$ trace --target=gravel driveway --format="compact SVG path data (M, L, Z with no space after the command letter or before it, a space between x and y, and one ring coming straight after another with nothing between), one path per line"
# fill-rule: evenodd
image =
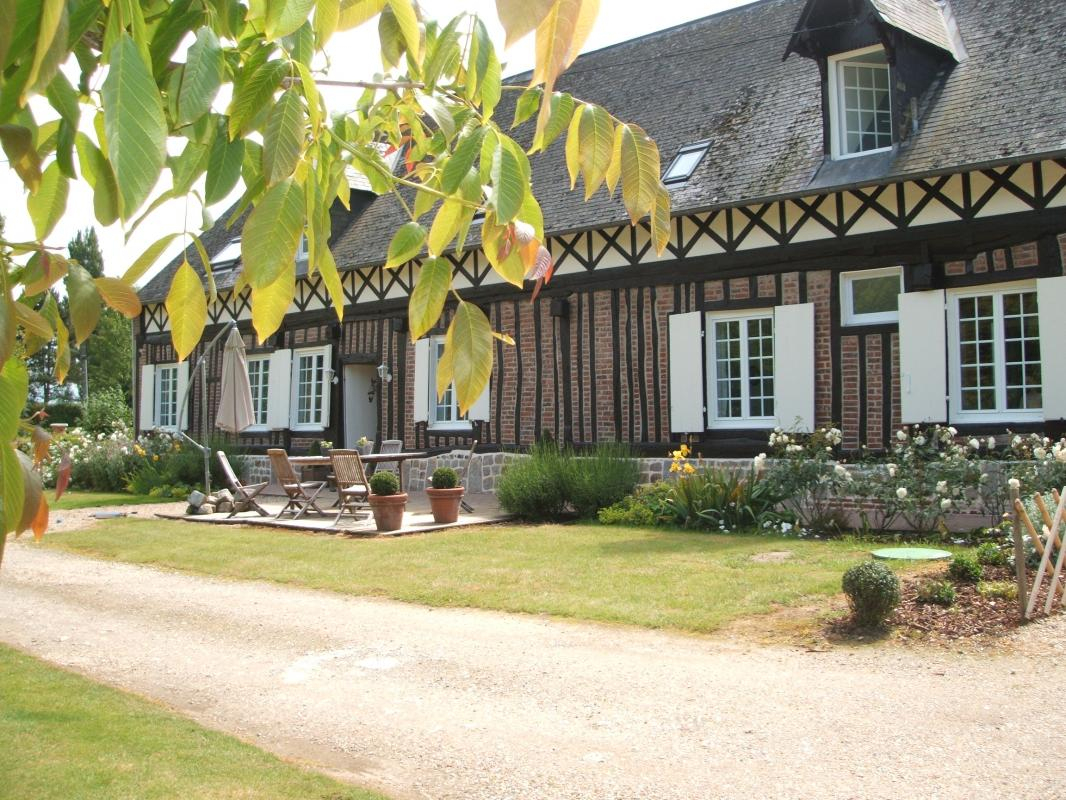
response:
M1006 654L992 656L933 649L864 648L814 652L469 610L443 610L245 582L231 582L87 559L11 542L0 578L0 640L101 681L157 699L208 726L229 732L290 759L300 760L399 798L655 798L983 798L1066 796L1060 775L1040 754L1062 751L1061 714L1038 684L1061 668L1066 621L1062 618L1025 630Z

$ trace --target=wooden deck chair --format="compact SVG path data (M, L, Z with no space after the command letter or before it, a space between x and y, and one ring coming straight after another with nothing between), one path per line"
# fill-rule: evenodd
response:
M349 511L355 517L356 511L369 509L369 486L358 450L334 449L329 453L336 483L339 510L334 524L339 521L344 512Z
M468 451L460 450L453 451L454 454L460 454L465 453L466 457L459 469L458 469L460 485L465 487L467 482L467 478L473 455L478 444L478 440L473 440ZM461 508L468 513L472 513L474 510L464 498L460 503Z
M299 480L285 450L274 448L267 451L274 474L288 497L288 502L274 518L279 518L287 513L294 513L293 519L299 519L308 509L326 517L327 512L321 509L315 501L318 496L328 484L324 481L304 482Z
M379 452L380 454L398 453L402 451L403 447L403 440L382 440ZM391 461L387 462L378 462L374 471L381 470L387 470L395 472L400 478L400 462L396 461Z
M267 486L269 482L244 485L237 477L225 453L222 450L215 452L227 483L234 496L233 507L227 519L242 511L255 510L260 516L269 516L268 512L261 507L255 499Z

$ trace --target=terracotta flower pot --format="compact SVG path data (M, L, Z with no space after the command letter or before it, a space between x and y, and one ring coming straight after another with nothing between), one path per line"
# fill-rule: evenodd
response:
M380 532L390 532L402 528L404 512L408 497L405 492L392 495L380 495L370 494L368 499L376 524L376 529Z
M435 489L428 486L425 491L429 499L432 512L435 522L439 524L453 523L457 521L460 505L465 492L464 487L441 489Z

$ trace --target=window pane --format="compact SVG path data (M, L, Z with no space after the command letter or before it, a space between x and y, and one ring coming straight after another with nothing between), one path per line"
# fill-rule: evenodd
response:
M888 275L877 277L851 279L852 306L854 314L887 313L898 311L898 297L900 290L900 280L898 275Z
M838 73L842 89L839 95L840 107L837 111L841 116L845 153L856 153L890 147L892 143L891 130L889 75L883 52L879 51L841 64Z

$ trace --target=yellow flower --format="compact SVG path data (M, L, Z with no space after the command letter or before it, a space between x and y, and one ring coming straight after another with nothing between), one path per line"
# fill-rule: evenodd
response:
M174 451L176 452L180 452L181 450L181 445L175 442L174 447Z
M687 457L691 451L687 445L688 444L682 444L680 450L682 457Z
M672 456L675 459L681 459L685 457L682 451L680 450L677 450L673 451Z
M685 474L692 474L696 472L696 469L690 464L686 463L683 468Z
M680 470L679 464L675 462L676 463L672 463L669 469L670 472L679 472Z
M159 460L159 455L157 454L155 455L153 455L152 459L154 462L158 462Z

